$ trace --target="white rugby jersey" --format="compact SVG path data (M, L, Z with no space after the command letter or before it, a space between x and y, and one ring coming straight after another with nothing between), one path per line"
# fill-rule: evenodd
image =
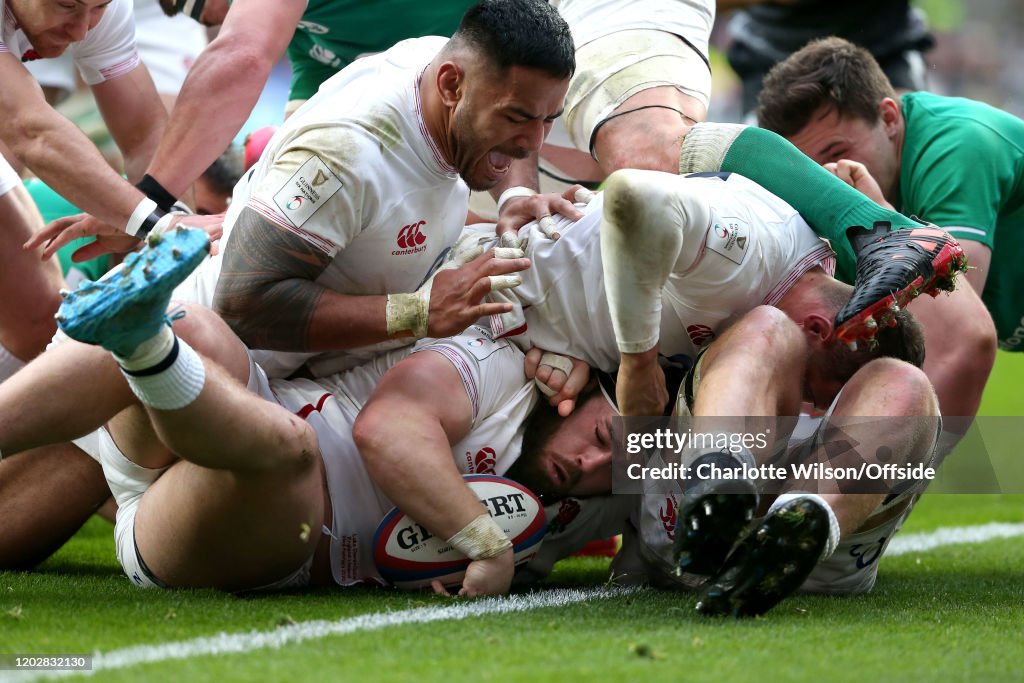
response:
M486 327L471 327L463 335L441 340L422 340L414 346L392 351L347 372L319 380L273 381L271 386L280 404L304 418L316 429L327 474L329 492L333 508L331 562L334 579L340 586L366 581L382 581L373 561L372 537L380 521L393 505L371 481L352 438L351 426L385 371L408 353L438 352L449 360L458 371L474 411L472 429L464 439L452 447L452 457L463 474L504 474L520 455L525 419L537 400L533 384L524 378L522 353L507 340L494 340ZM395 423L394 439L403 440L400 423ZM407 442L411 457L415 456L416 443Z
M550 4L556 8L569 25L577 49L594 40L622 30L647 29L671 33L682 37L707 59L709 38L715 17L715 2L711 0L635 0L629 3L618 0L550 0Z
M802 274L817 265L834 268L833 253L791 206L751 181L734 173L711 176L689 176L684 182L701 184L700 195L707 198L712 219L705 225L683 225L683 245L679 260L662 293L660 354L667 356L685 355L691 358L735 320L758 305L775 305ZM511 290L523 306L527 329L514 339L523 347L533 346L583 359L595 367L610 372L618 367L619 354L605 292L600 246L600 222L603 199L599 193L583 210L586 215L576 223L557 216L560 239L553 241L544 236L534 223L526 224L519 235L528 238L527 254L533 266L522 274L523 284ZM503 329L501 320L492 316L491 323L499 336L517 332Z
M416 291L442 252L456 240L465 222L469 191L456 170L444 158L427 131L421 110L419 76L448 39L430 37L403 41L383 53L356 61L322 84L320 91L282 125L269 143L261 160L238 185L225 222L225 250L231 250L230 230L243 206L254 209L269 222L301 237L333 259L317 281L326 288L348 295L375 295ZM319 356L309 362L315 376L321 376L359 364L383 350L408 342L386 343Z
M82 41L72 43L64 54L70 54L86 83L92 86L128 73L138 66L140 62L136 49L135 34L131 0L112 0L97 25L87 33ZM0 31L0 53L7 52L24 61L39 59L5 0L0 0L0 11L4 14ZM53 2L51 11L62 11Z

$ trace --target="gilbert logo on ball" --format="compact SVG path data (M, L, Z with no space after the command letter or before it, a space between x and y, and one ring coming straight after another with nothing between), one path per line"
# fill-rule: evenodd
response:
M385 581L402 589L416 589L426 587L436 578L448 587L459 586L470 560L443 539L436 537L397 508L393 508L379 524L373 540L374 558L378 570ZM516 566L528 562L536 553L545 534L546 522L543 506L537 497L525 487L515 481L495 475L464 475L465 481L513 544Z

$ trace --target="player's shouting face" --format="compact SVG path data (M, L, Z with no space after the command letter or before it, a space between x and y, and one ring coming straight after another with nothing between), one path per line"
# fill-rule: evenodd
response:
M446 65L458 72L458 85L449 92L454 93L448 140L454 164L466 184L473 190L486 190L496 185L506 173L514 159L521 159L540 149L553 121L560 114L568 80L554 77L539 70L514 65L502 71L471 66L464 71L453 65Z

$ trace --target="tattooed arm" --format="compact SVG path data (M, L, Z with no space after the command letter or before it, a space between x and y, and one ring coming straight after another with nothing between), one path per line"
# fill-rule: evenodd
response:
M299 236L272 224L250 208L245 208L240 215L223 256L222 271L216 288L214 307L248 347L290 351L323 351L363 346L388 339L385 318L386 296L350 296L331 291L314 282L330 263L331 257Z
M389 340L386 318L387 295L344 295L328 289L315 282L332 260L329 256L304 239L265 220L259 213L247 207L240 214L223 255L222 268L215 292L214 308L228 323L243 342L251 348L285 351L319 352L364 346ZM429 336L442 337L458 333L480 318L509 311L511 306L504 303L481 303L492 287L491 277L520 271L530 265L526 258L495 259L491 251L458 268L439 272L433 280L429 294ZM407 332L394 336L410 336Z

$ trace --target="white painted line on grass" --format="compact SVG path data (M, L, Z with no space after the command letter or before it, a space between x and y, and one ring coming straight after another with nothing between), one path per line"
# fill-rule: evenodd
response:
M894 556L916 552L923 552L946 545L980 543L995 539L1016 537L1024 535L1024 523L1000 523L994 522L981 525L958 527L941 527L931 532L901 533L893 538L884 556Z
M227 634L223 633L214 636L160 644L135 646L94 655L92 671L34 671L0 672L0 683L46 680L74 676L87 676L103 671L120 669L142 664L186 659L191 657L242 653L269 648L277 649L300 642L362 631L371 631L396 626L462 619L495 614L503 614L570 605L588 601L622 597L642 590L634 587L561 589L497 598L493 598L399 611L366 614L334 621L310 621L266 631ZM924 552L949 545L982 543L994 539L1024 536L1024 523L990 523L981 525L960 527L943 527L930 532L906 533L895 536L886 551L886 556L896 556L916 552Z
M88 676L96 673L144 664L202 656L243 653L266 648L277 649L300 642L362 631L372 631L390 627L527 611L535 609L567 606L588 601L622 597L642 590L636 586L586 589L559 589L511 596L490 598L391 612L379 612L331 621L318 620L280 627L271 631L252 631L244 633L225 633L184 641L135 646L93 655L92 671L34 671L0 672L0 682L48 680L70 676Z

